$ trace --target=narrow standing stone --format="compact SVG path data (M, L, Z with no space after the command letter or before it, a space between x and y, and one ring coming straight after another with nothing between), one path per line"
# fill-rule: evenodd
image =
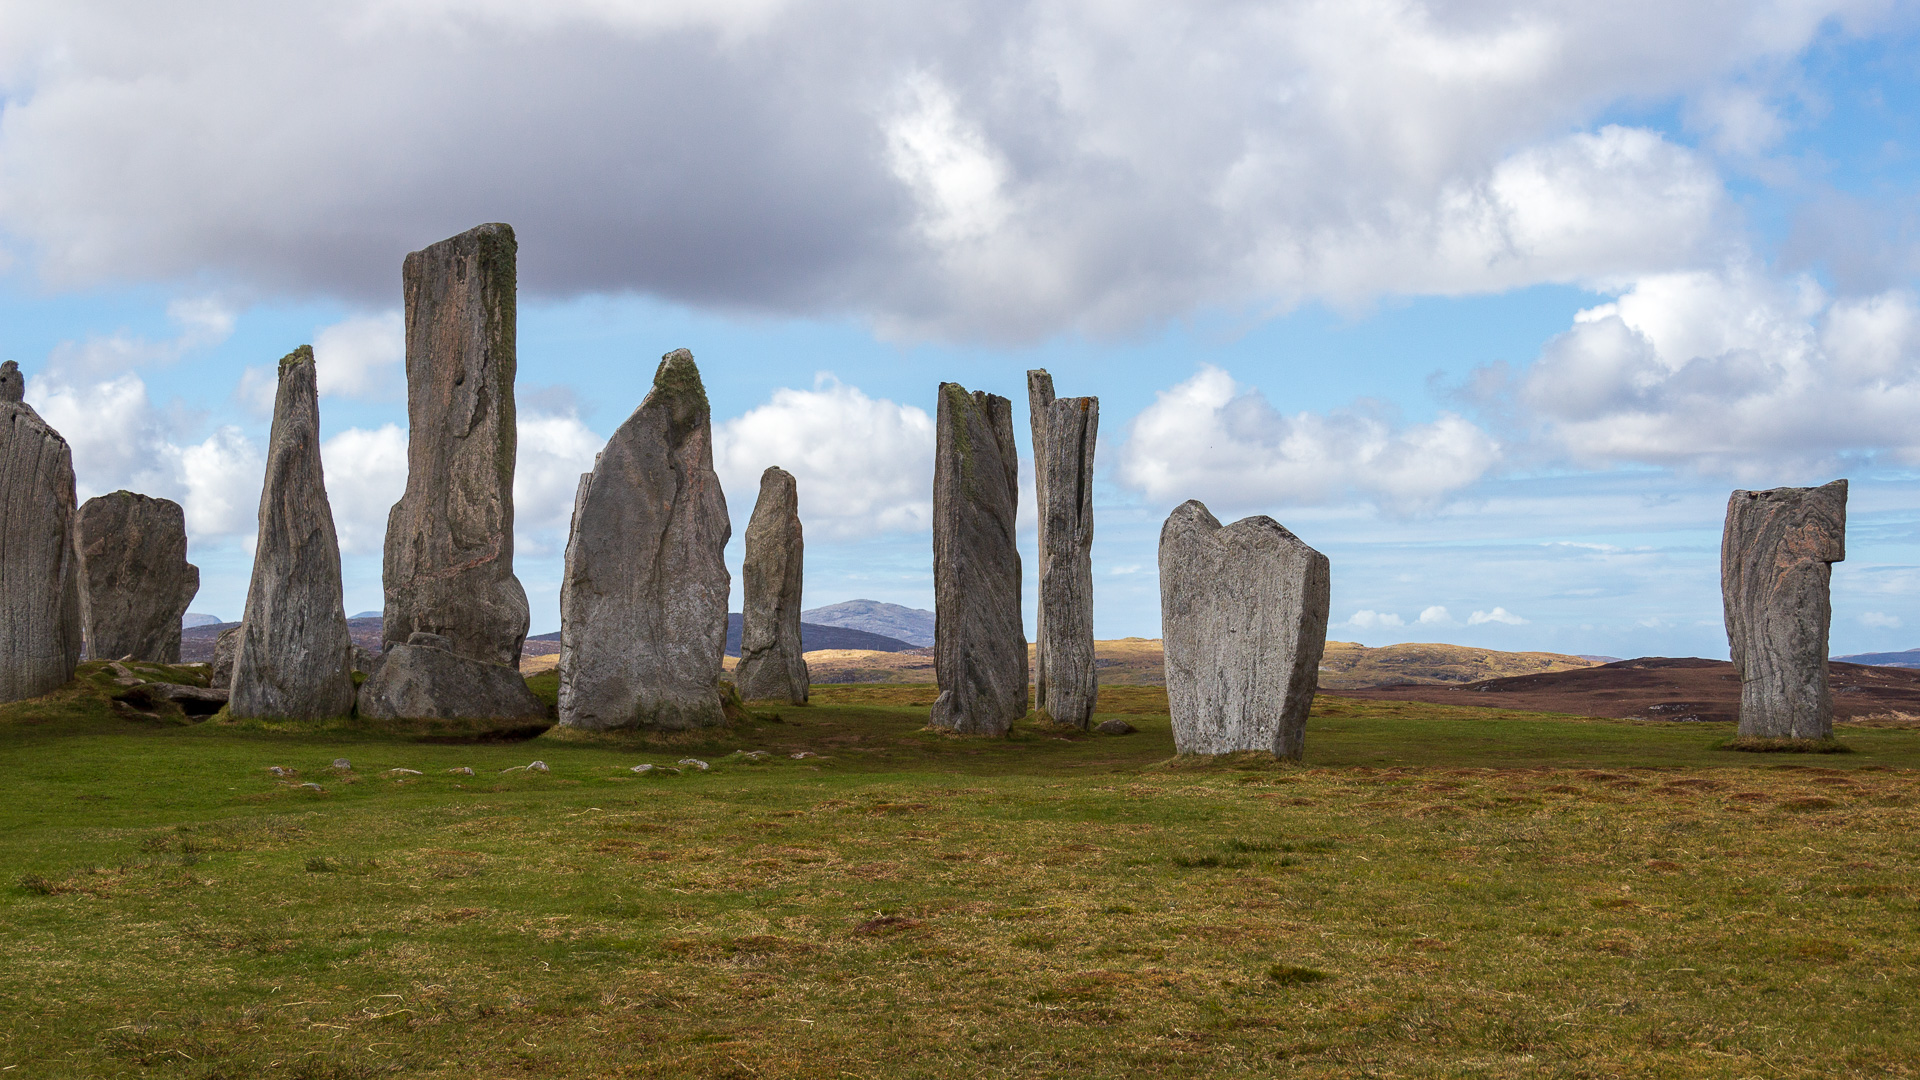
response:
M210 686L216 688L230 688L243 625L236 624L219 632L216 638L210 669Z
M965 734L1005 735L1028 708L1028 665L1021 606L1021 565L1016 543L1018 460L1008 398L981 392L970 393L957 383L940 384L933 508L934 579L936 599L935 667L940 691L929 720L933 726Z
M453 653L490 663L517 667L530 616L524 590L513 572L513 483L517 439L514 388L516 365L516 241L509 225L490 223L408 255L404 263L409 430L407 487L390 514L385 546L383 642L389 647L406 642L415 631L447 637Z
M763 472L759 496L745 534L743 572L743 617L740 659L735 681L742 696L748 699L785 699L796 705L807 703L810 678L802 650L800 629L802 598L804 545L794 476L777 467L770 467Z
M731 532L725 498L713 466L709 404L692 354L682 348L664 356L649 395L612 437L577 490L561 594L560 723L590 729L640 726L677 730L725 723L719 685L725 651L731 578L723 557Z
M304 345L281 360L265 477L260 503L254 565L236 652L229 702L232 716L313 719L346 715L354 708L355 688L351 675L351 641L344 611L339 550L322 468L315 369L312 348Z
M1174 510L1164 524L1159 547L1165 675L1176 748L1182 755L1258 751L1298 760L1324 648L1330 598L1329 560L1267 516L1248 517L1224 528L1200 501L1188 501Z
M1034 685L1036 710L1056 722L1087 729L1099 691L1094 657L1091 549L1093 522L1091 491L1098 423L1098 397L1055 398L1051 374L1042 369L1027 372L1036 487L1039 566Z
M83 640L79 594L80 571L73 541L77 498L69 445L24 400L24 381L14 361L0 363L0 703L39 696L69 682L78 663Z
M1730 497L1723 535L1721 565L1724 612L1733 663L1740 676L1742 691L1738 730L1741 737L1824 739L1832 736L1832 710L1827 667L1831 564L1844 559L1848 481L1841 479L1817 488L1782 488L1763 491L1736 490Z
M123 490L89 500L78 510L76 540L81 567L82 613L88 655L95 660L116 660L130 655L137 660L173 664L180 662L181 619L199 588L199 570L186 561L187 545L183 509L176 503Z

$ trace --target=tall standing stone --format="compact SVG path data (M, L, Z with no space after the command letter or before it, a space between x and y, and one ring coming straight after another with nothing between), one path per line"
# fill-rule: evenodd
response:
M315 367L311 347L302 346L280 361L277 391L259 515L254 564L234 664L229 702L232 716L313 719L345 715L353 708L352 645L344 611L340 556L322 469Z
M199 588L199 569L186 561L187 543L183 509L176 503L123 490L88 500L78 512L75 538L81 565L82 615L88 656L97 660L116 660L130 655L137 660L173 664L180 663L181 619Z
M931 725L965 734L1005 735L1028 708L1028 665L1021 606L1021 565L1016 543L1018 459L1008 398L981 392L970 393L957 383L940 384L933 508L934 581L936 600L935 666L940 692L931 712Z
M1176 747L1181 754L1219 754L1240 751L1263 751L1298 760L1325 644L1330 598L1329 560L1268 516L1249 517L1223 527L1201 502L1190 500L1174 510L1163 525L1159 548L1165 676Z
M1091 552L1093 534L1092 485L1099 407L1098 397L1055 398L1051 374L1042 369L1028 371L1037 510L1039 566L1034 684L1036 710L1057 722L1087 728L1098 696L1094 654Z
M692 354L682 348L664 356L649 395L614 434L577 490L561 593L560 723L594 730L638 726L677 730L725 723L718 683L725 652L731 579L723 555L731 530L725 498L713 466L709 404Z
M1737 733L1742 737L1824 739L1832 735L1832 710L1827 667L1831 564L1844 559L1848 483L1844 478L1816 488L1782 488L1763 491L1736 490L1730 497L1723 535L1721 563L1724 612L1733 661L1743 686Z
M24 381L14 361L0 363L0 703L43 695L71 680L79 659L83 641L79 594L80 571L73 541L77 496L69 446L24 400Z
M406 643L414 632L427 632L450 640L452 653L500 665L517 666L530 617L526 596L513 571L513 483L517 439L514 390L516 363L516 243L510 225L490 223L408 255L404 264L409 431L407 487L390 514L385 546L383 640L388 647Z
M777 467L770 467L763 472L759 496L745 534L743 572L743 617L740 659L735 680L740 693L747 699L785 699L796 705L807 703L810 678L802 650L800 619L802 603L804 545L794 476Z

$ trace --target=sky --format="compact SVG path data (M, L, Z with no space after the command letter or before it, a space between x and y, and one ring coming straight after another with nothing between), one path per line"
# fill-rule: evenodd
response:
M0 358L19 362L30 402L71 444L82 499L125 487L182 503L203 586L191 609L235 620L244 607L277 359L306 342L317 351L327 485L342 546L347 611L378 610L385 515L404 487L406 423L399 268L406 253L488 221L512 223L520 243L516 561L538 633L557 629L562 556L576 478L647 391L660 355L692 349L714 405L715 459L734 521L733 572L761 470L776 464L796 474L807 538L807 606L864 598L931 608L932 419L940 381L1009 396L1026 454L1025 370L1047 367L1061 394L1100 397L1093 556L1097 637L1158 636L1157 530L1174 505L1198 497L1222 520L1269 514L1332 560L1331 638L1377 645L1414 640L1616 656L1725 654L1717 550L1729 491L1851 480L1847 560L1834 567L1834 654L1920 646L1920 4L1884 0L1152 3L1129 0L958 0L933 7L862 0L387 0L310 5L0 0ZM1034 596L1031 472L1022 509L1029 627Z

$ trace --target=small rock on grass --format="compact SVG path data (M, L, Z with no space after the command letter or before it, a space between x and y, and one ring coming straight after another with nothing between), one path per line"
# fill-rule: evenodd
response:
M451 768L445 771L449 774L471 776L475 775L474 770L470 767L461 767Z
M698 759L688 758L679 760L679 765L695 768L701 771L706 771L710 769L710 765L706 762Z
M1117 719L1110 719L1097 725L1094 729L1097 733L1109 735L1122 735L1134 733L1137 729L1125 720Z
M819 756L811 752L801 751L789 755L790 759L798 760L815 757Z
M656 766L649 763L633 766L631 771L640 774L644 774L655 770Z
M352 766L350 760L345 758L336 758L332 763L331 768L343 771L352 771Z
M270 766L266 768L270 774L276 777L290 777L298 774L298 770L293 768L277 766Z
M325 790L322 786L314 782L307 782L300 785L304 789L309 789L318 792L324 792Z
M408 768L393 768L388 771L390 775L404 775L417 776L424 775L422 771Z

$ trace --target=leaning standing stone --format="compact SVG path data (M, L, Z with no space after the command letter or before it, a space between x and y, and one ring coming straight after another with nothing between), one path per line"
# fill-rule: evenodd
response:
M1324 648L1330 598L1329 560L1267 516L1248 517L1224 528L1200 501L1189 501L1174 510L1163 526L1159 548L1165 675L1176 747L1181 754L1214 754L1258 750L1298 760Z
M352 710L356 693L351 674L351 642L344 611L339 550L322 470L314 360L311 347L303 346L281 360L264 484L260 502L255 560L236 651L229 703L232 716L313 719L345 715Z
M110 660L132 656L135 660L174 664L180 661L181 619L199 588L199 570L186 561L187 541L182 508L176 503L123 490L91 499L80 507L75 536L82 570L82 614L89 657Z
M0 363L0 703L43 695L71 680L83 646L79 590L80 571L73 544L77 495L69 445L24 402L24 381L14 361Z
M759 496L745 534L743 572L744 603L740 661L735 678L740 693L747 699L785 699L796 705L807 703L810 677L802 651L800 620L802 598L804 545L794 476L777 467L770 467L763 473Z
M1827 668L1831 564L1845 558L1845 519L1848 484L1844 478L1817 488L1784 488L1762 491L1736 490L1730 497L1723 535L1721 564L1724 612L1733 663L1740 676L1742 689L1738 734L1743 737L1821 739L1832 737L1832 711Z
M1056 722L1086 729L1098 696L1094 654L1091 552L1093 522L1091 490L1098 422L1098 397L1055 398L1051 374L1040 368L1028 372L1036 490L1039 564L1034 683L1036 710Z
M933 726L965 734L1005 735L1028 708L1028 665L1021 606L1021 565L1016 543L1018 464L1009 399L943 382L939 392L933 510L934 580L936 601L935 666L940 691L929 720Z
M682 348L664 356L650 393L612 437L578 487L561 590L560 723L593 730L637 726L671 729L703 727L725 723L719 682L725 651L731 578L723 557L731 531L724 494L713 467L709 404L692 354Z
M513 484L517 438L514 387L516 364L516 241L509 225L489 224L407 255L404 265L409 431L407 487L390 514L385 546L383 640L387 646L404 643L416 631L446 636L457 654L500 665L517 666L530 617L525 592L513 572Z
M210 672L210 686L217 688L230 688L235 662L243 625L236 624L219 632L216 638Z

